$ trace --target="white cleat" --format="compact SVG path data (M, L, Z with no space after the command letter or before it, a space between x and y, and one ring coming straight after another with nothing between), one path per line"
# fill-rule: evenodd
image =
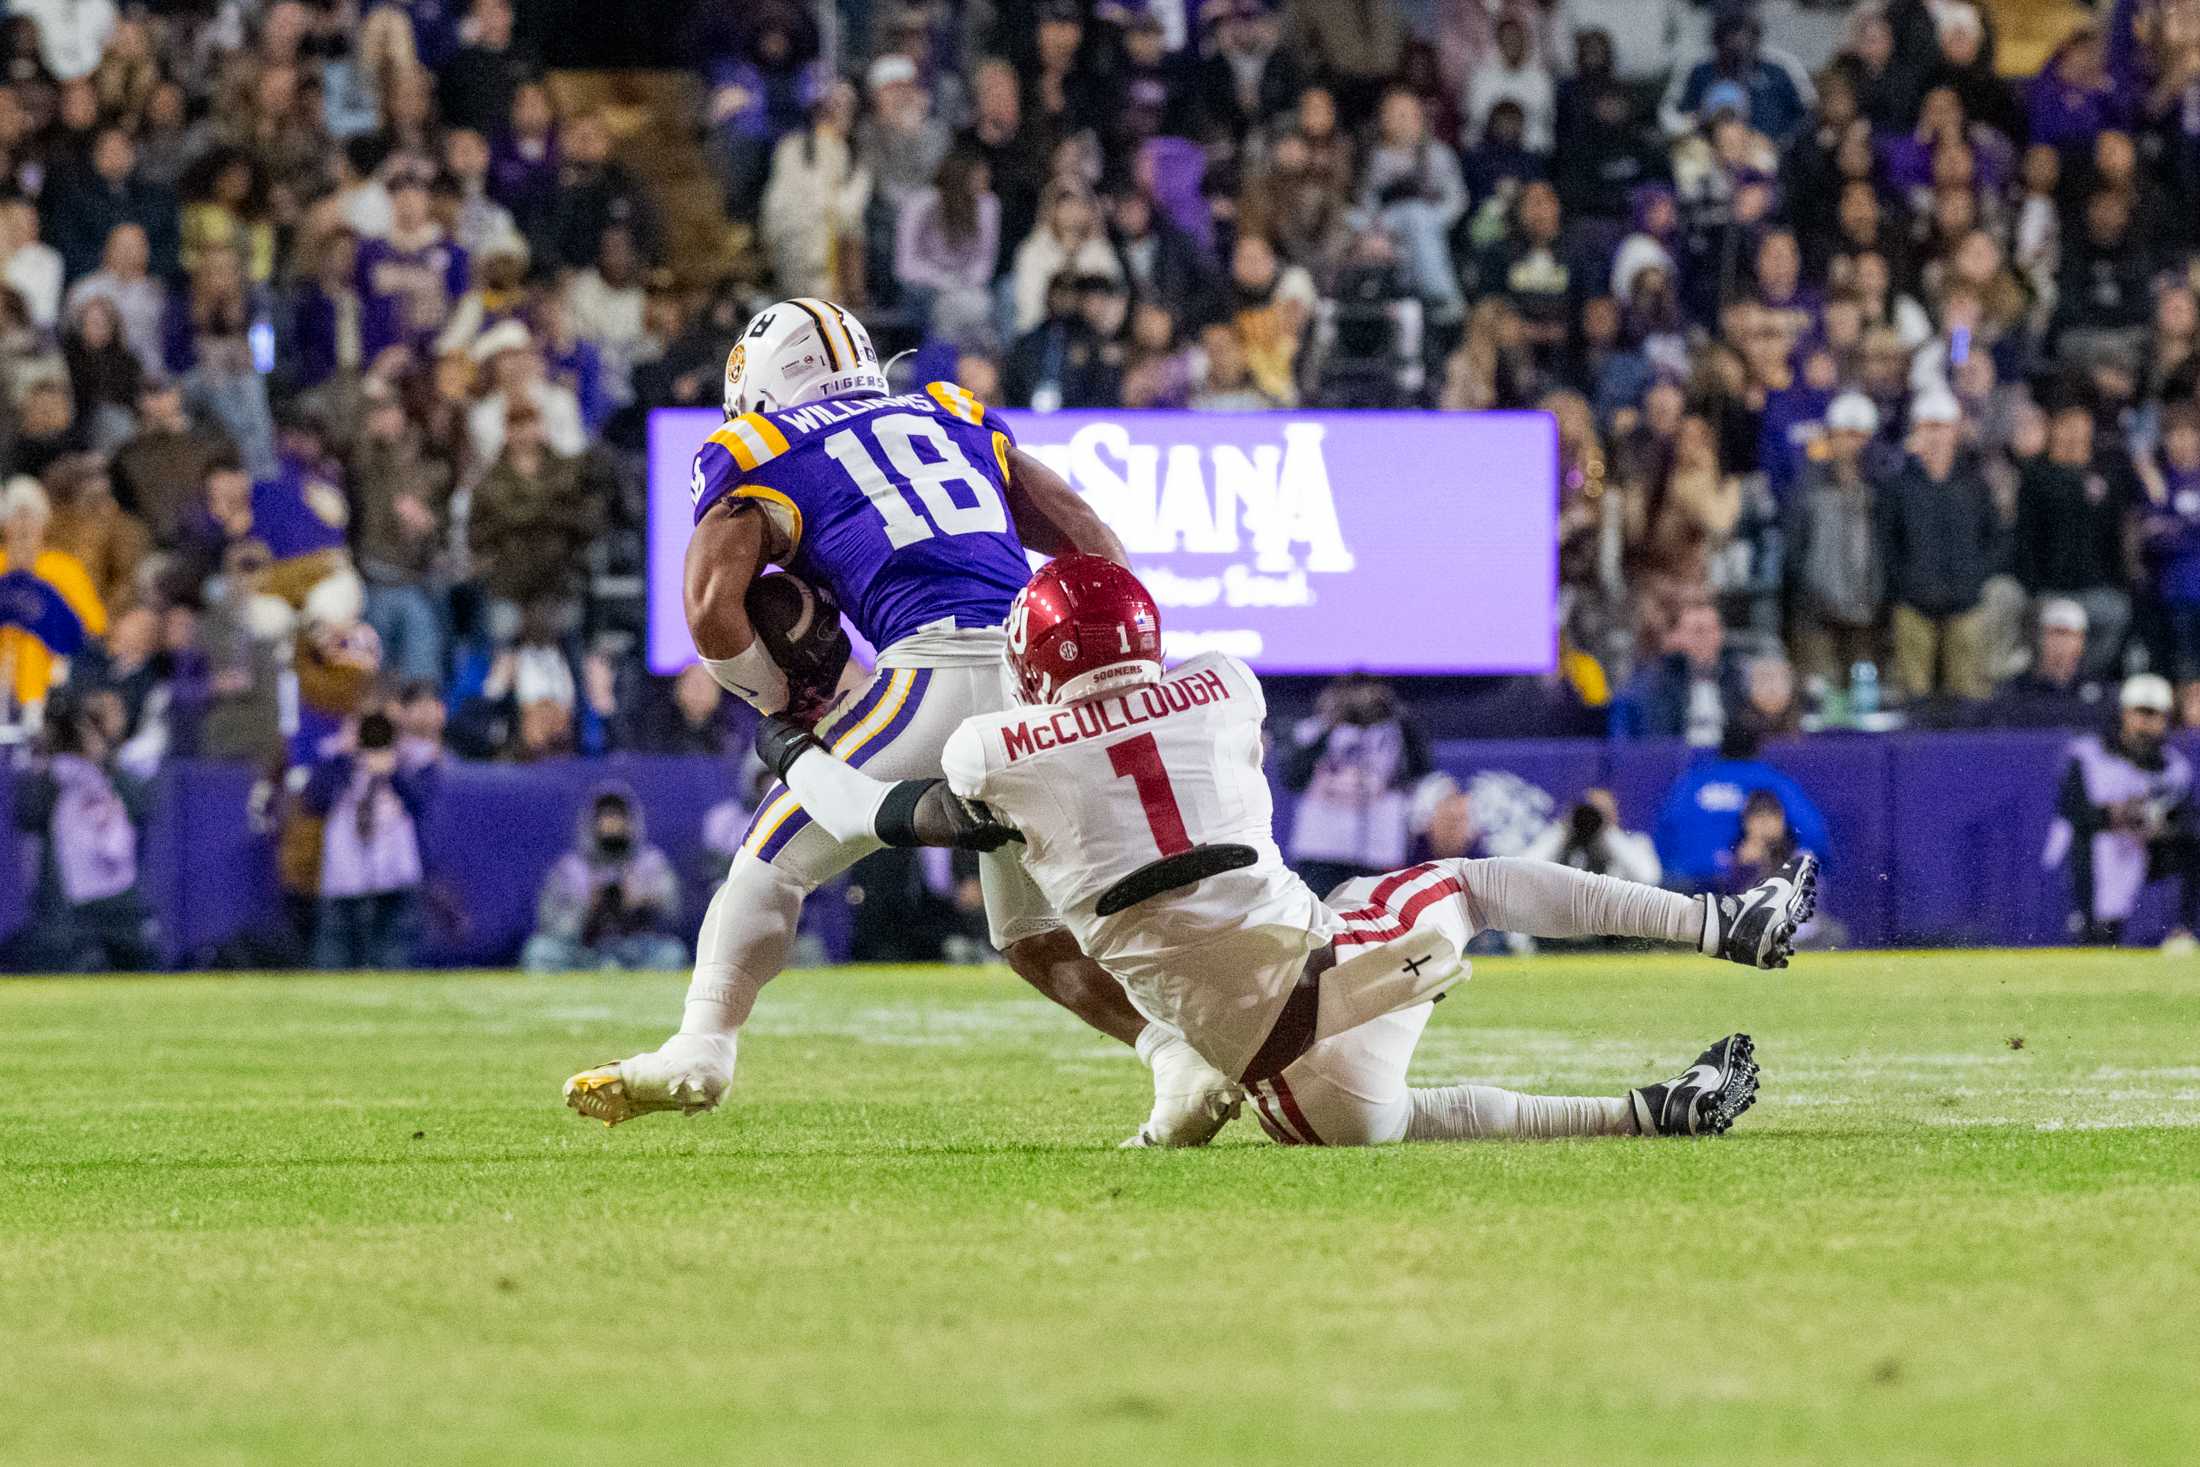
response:
M1226 1086L1189 1099L1164 1103L1157 1099L1156 1110L1140 1131L1119 1144L1119 1149L1193 1147L1205 1145L1230 1121L1236 1117L1242 1105L1244 1093L1237 1086Z
M611 1127L645 1114L673 1111L692 1116L716 1109L731 1083L736 1049L729 1036L677 1035L660 1049L583 1071L567 1080L563 1091L568 1108Z
M1155 1103L1148 1120L1138 1133L1122 1143L1120 1149L1147 1147L1194 1147L1206 1144L1239 1112L1244 1091L1212 1067L1178 1033L1153 1024L1139 1037L1138 1052L1155 1076Z

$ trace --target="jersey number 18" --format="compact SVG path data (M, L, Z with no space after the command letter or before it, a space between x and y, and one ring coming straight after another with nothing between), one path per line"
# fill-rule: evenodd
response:
M864 424L896 474L913 490L926 511L919 515L852 426L825 438L824 451L843 468L881 516L890 545L896 549L942 534L1005 533L1009 526L1000 492L971 462L938 420L914 413L892 413L873 418ZM961 483L975 502L962 504L948 486ZM934 457L923 457L914 445L921 440Z

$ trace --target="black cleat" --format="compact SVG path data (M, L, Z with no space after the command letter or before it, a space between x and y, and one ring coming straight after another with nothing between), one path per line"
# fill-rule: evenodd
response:
M1736 1033L1713 1043L1686 1073L1670 1081L1633 1090L1628 1096L1641 1135L1715 1135L1724 1133L1754 1102L1759 1086L1759 1069L1753 1058L1753 1043L1749 1035Z
M1817 898L1818 862L1815 856L1804 854L1794 857L1777 872L1738 896L1713 898L1716 932L1705 953L1756 969L1784 969L1792 955L1794 935L1814 914Z

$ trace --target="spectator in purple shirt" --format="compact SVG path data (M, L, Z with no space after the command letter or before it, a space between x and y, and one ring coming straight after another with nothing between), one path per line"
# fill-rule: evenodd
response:
M547 258L554 213L560 158L557 118L546 85L533 82L516 89L507 123L493 141L488 193L511 211L536 258Z
M403 344L423 351L442 329L452 309L468 288L469 261L465 251L450 240L432 215L427 181L417 170L403 170L391 179L392 228L389 238L364 240L357 249L357 287L362 306L362 350L369 362L390 346Z
M2163 414L2161 443L2157 459L2141 470L2149 482L2151 508L2143 521L2143 546L2155 591L2162 604L2168 631L2170 668L2180 684L2200 683L2200 409L2188 401L2172 405Z
M2026 90L2025 108L2031 141L2065 150L2090 147L2094 136L2104 130L2128 126L2133 111L2130 98L2123 94L2107 71L2100 32L2089 27L2075 33L2059 47Z

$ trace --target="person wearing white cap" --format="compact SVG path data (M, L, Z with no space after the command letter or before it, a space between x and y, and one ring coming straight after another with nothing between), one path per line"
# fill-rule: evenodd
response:
M2200 923L2200 825L2195 819L2192 764L2166 741L2174 698L2169 681L2153 673L2128 677L2121 688L2119 722L2113 737L2089 736L2075 742L2058 793L2057 814L2043 859L2047 867L2069 864L2073 888L2072 933L2091 943L2116 944L2144 889L2155 881L2174 878L2179 882L2179 924L2164 944L2165 951L2193 952L2192 930Z
M20 474L9 479L0 491L0 575L21 571L53 588L89 637L103 636L107 628L107 615L91 576L77 556L46 546L46 535L52 512L49 497L37 478ZM64 665L63 659L27 626L0 625L0 706L0 722L7 722L14 710L43 703Z
M1992 617L1983 604L1987 580L2000 568L2006 534L1989 486L1975 461L1960 452L1961 405L1946 389L1932 388L1918 394L1910 408L1909 456L1879 487L1880 540L1889 593L1896 688L1912 700L1946 694L1975 701L1990 696L1989 648Z
M893 217L931 182L952 141L951 132L934 107L931 93L924 86L916 63L907 55L889 51L872 62L866 78L872 111L857 128L858 153L870 162L876 189Z
M1851 667L1878 659L1877 629L1885 597L1885 575L1876 532L1875 490L1863 472L1862 455L1879 428L1879 411L1868 396L1851 390L1836 397L1828 407L1824 430L1787 512L1788 556L1793 575L1790 637L1797 669L1805 679L1817 677L1846 687Z
M574 458L586 451L587 440L578 399L570 388L546 379L543 358L526 324L509 318L481 333L469 348L470 358L491 376L492 390L468 412L468 430L478 463L493 464L503 449L510 412L515 402L530 401L539 414L548 446L560 456Z
M2085 608L2074 599L2056 598L2045 601L2038 612L2038 637L2031 667L2002 685L1991 707L1987 720L1995 727L2089 729L2099 727L2106 704L2106 691L2100 682L2082 674L2089 621Z

